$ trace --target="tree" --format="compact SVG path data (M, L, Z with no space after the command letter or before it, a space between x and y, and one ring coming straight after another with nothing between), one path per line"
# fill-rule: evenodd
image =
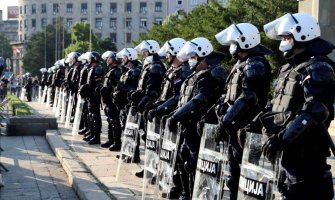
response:
M254 24L259 30L261 32L263 31L263 25L283 15L288 12L294 13L298 11L298 4L296 1L274 0L229 0L226 6L222 7L220 3L216 0L210 0L208 4L203 4L196 7L188 14L183 11L178 11L167 18L162 25L156 25L151 28L147 34L140 34L140 40L133 42L137 44L146 39L154 39L163 45L166 41L175 37L179 37L190 40L196 37L205 37L209 39L213 45L215 50L223 52L228 54L228 47L224 47L217 42L213 36L229 26L233 23L237 23L248 22ZM264 44L277 53L269 57L272 66L279 66L282 62L282 54L277 51L278 47L278 42L270 40L261 33L263 43ZM231 60L229 55L224 62L224 65L231 66Z
M66 48L65 50L65 54L75 51L80 53L84 53L85 52L90 51L90 24L85 22L79 22L81 23L76 23L72 28L72 32L71 36L73 43ZM91 35L92 47L92 51L96 51L102 53L107 50L111 50L116 51L116 47L114 43L111 42L110 38L101 39L96 36L96 35L92 33Z
M0 33L0 57L3 57L5 61L6 59L7 58L11 58L12 56L12 49L10 45L10 41L7 38L3 33ZM6 61L5 64L6 66Z
M64 49L70 42L70 34L66 32L62 24L62 19L58 17L59 22L56 27L55 25L49 25L42 31L36 33L31 36L25 45L26 52L23 58L23 67L24 71L29 72L33 75L40 75L39 69L43 67L49 67L53 66L56 60L64 57L63 50L63 30L64 32ZM56 50L56 35L57 33L57 53Z

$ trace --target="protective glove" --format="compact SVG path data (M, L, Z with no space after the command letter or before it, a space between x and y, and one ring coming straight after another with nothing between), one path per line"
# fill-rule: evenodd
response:
M275 159L277 155L277 153L283 149L283 144L278 135L274 134L275 135L270 136L267 141L266 141L262 147L262 151L263 153L269 161L273 164L275 163Z
M202 136L203 132L204 124L206 123L204 119L200 120L197 124L197 132L200 137Z
M177 126L177 122L173 116L169 117L171 118L168 118L167 122L167 126L171 132L175 132L176 126Z
M147 115L147 119L151 122L153 121L153 119L156 115L156 109L153 109L149 111Z
M229 136L228 129L226 125L220 121L219 125L217 125L216 131L214 137L215 135L215 141L218 142L226 140Z

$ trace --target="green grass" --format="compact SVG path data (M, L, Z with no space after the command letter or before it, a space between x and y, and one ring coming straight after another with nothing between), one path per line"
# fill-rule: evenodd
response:
M18 96L8 94L7 96L9 99L9 104L13 112L13 115L31 115L33 114L33 110L26 104L17 97Z

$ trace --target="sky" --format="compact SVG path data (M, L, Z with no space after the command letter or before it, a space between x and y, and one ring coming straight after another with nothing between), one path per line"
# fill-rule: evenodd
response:
M4 11L3 12L3 20L7 20L7 6L18 6L18 0L0 0L0 10Z

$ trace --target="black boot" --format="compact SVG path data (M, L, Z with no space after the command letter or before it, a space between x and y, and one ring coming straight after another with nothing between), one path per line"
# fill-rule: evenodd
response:
M182 164L178 163L177 165L180 177L181 185L182 190L181 195L179 199L183 200L187 200L190 199L189 181L189 177L186 171L185 172L184 164Z
M91 132L87 132L84 136L83 140L87 142L91 140L94 136ZM85 137L85 135L86 135L86 136Z
M94 137L87 143L91 145L97 144L100 144L101 143L100 140L100 133L96 132L94 135Z
M101 144L101 147L106 148L108 148L114 143L113 138L113 131L112 126L108 125L108 139L105 143Z
M82 129L81 130L80 129L78 133L79 135L83 135L89 130L85 129Z
M113 122L113 139L114 143L110 146L109 150L112 151L120 151L121 149L121 126L119 122L117 121L116 120L114 124Z
M144 174L144 170L143 169L140 171L135 173L135 177L136 176L140 178L143 178Z

